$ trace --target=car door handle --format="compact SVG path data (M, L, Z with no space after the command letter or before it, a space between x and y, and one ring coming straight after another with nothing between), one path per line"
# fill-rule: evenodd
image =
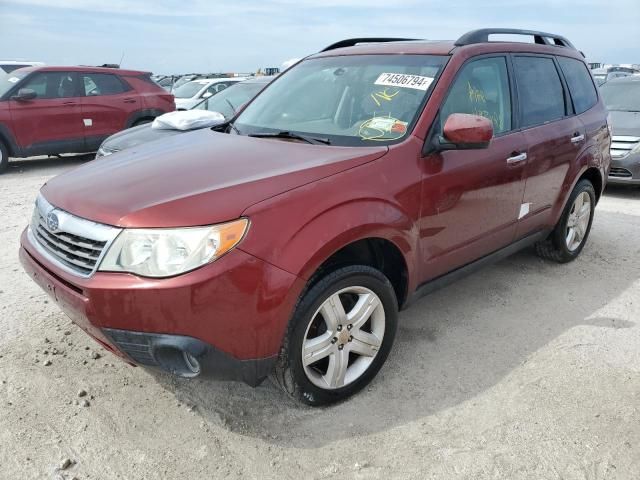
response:
M573 134L575 135L571 138L571 142L575 144L578 143L582 142L585 138L585 135L583 134Z
M74 105L77 103L73 101L66 101L68 102L63 102L63 105Z
M136 100L131 98L126 98L128 99L124 99L124 103L136 103Z
M527 160L527 154L524 152L507 158L507 164L511 165L516 164L517 164L526 160Z

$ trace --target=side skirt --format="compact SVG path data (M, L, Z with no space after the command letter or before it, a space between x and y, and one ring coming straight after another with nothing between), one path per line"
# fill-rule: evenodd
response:
M505 247L445 274L421 284L409 297L402 308L403 310L408 307L420 298L452 283L484 267L504 259L519 251L547 238L552 230L544 230L535 233L516 241Z

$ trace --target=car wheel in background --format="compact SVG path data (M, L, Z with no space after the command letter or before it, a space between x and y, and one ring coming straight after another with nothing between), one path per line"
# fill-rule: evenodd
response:
M565 263L574 260L581 252L589 235L592 223L596 200L595 190L591 182L587 180L581 180L575 187L570 196L562 216L554 229L547 239L536 244L536 250L539 256L561 263Z
M8 149L2 141L0 141L0 173L4 172L7 169L9 160L9 156Z
M393 343L397 327L398 306L394 290L389 280L379 271L371 267L358 265L341 268L325 276L312 286L301 298L296 307L277 363L272 378L284 391L295 399L307 404L316 406L340 401L359 391L373 379L385 361Z

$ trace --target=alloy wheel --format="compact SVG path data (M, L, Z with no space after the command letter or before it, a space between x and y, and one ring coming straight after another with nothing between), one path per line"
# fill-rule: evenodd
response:
M587 191L583 191L575 199L567 220L566 233L565 239L568 250L573 252L580 246L584 239L587 232L591 216L591 198Z
M370 289L359 286L352 286L341 290L329 296L315 312L306 330L302 350L302 362L306 376L315 385L324 389L337 389L352 383L363 375L371 365L382 344L385 331L385 311L380 298Z

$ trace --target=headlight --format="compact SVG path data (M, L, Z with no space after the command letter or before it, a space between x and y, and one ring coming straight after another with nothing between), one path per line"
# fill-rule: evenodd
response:
M241 219L228 223L210 226L173 229L124 229L110 247L99 267L100 271L128 272L149 277L168 277L187 272L213 261L231 250L242 240L249 226L248 219Z

